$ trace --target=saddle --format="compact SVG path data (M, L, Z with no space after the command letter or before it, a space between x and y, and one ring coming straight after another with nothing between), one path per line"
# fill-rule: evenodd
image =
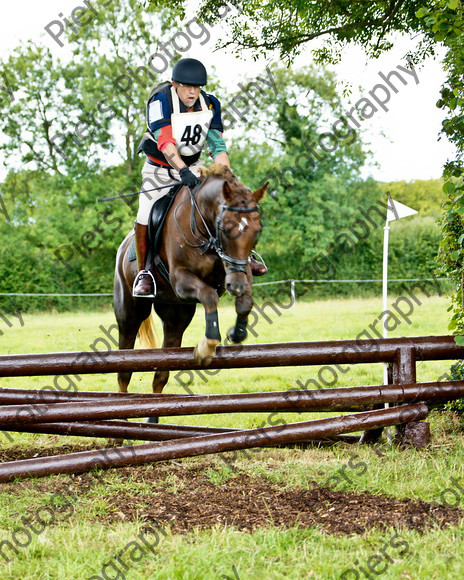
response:
M158 254L159 247L161 242L162 229L167 215L182 184L176 184L169 190L168 194L157 200L153 205L150 212L148 223L148 228L149 252L147 260L147 270L153 264L167 283L170 283L168 269L162 261ZM135 241L134 237L129 248L128 255L128 261L136 261Z

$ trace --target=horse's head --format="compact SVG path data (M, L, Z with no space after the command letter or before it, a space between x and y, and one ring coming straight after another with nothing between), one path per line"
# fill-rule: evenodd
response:
M222 187L222 193L223 201L219 207L216 223L217 237L220 252L218 252L223 262L226 273L225 283L227 291L234 296L240 296L246 291L248 284L247 272L249 256L257 241L258 236L262 228L258 204L263 197L268 187L268 183L253 192L237 180L230 171L230 177L225 180Z

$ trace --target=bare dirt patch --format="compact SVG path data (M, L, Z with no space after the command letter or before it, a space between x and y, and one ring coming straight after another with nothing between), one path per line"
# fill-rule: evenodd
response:
M337 491L311 482L306 489L299 487L283 489L263 478L237 473L222 481L220 472L215 479L214 464L205 459L204 463L168 462L145 466L117 469L119 483L132 482L134 490L119 489L116 493L109 490L100 496L107 504L106 513L98 516L98 523L110 525L122 521L137 521L156 526L170 525L173 533L185 533L195 529L207 529L217 525L232 526L241 531L251 532L259 528L273 526L288 528L297 525L303 527L316 527L326 532L339 535L361 534L370 530L387 528L410 529L423 532L435 525L442 527L459 525L464 514L464 510L408 499L397 499L382 495ZM0 451L1 462L92 449L92 445L66 446L41 449L9 449ZM73 493L89 494L89 474L73 475ZM54 492L56 477L40 480L40 491ZM8 491L24 493L27 482L6 484ZM111 478L114 470L102 473L102 478ZM142 484L137 491L137 484Z

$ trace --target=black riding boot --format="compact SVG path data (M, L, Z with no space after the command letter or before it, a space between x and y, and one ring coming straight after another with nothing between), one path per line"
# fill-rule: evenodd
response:
M135 222L135 236L137 261L139 272L134 282L133 289L133 297L146 297L153 298L156 293L155 281L150 271L146 270L146 264L148 252L148 240L147 236L148 226Z
M258 261L252 256L250 258L251 271L253 276L261 276L267 273L267 269L266 265Z

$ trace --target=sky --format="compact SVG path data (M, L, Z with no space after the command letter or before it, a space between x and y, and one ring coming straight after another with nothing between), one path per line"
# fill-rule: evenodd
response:
M398 39L393 50L374 61L368 61L360 49L354 48L345 51L341 62L332 68L340 82L340 95L346 83L352 87L352 94L345 101L347 114L360 99L367 98L376 105L377 112L370 109L370 118L362 121L361 125L373 155L373 165L364 169L364 176L370 175L381 181L411 180L439 178L446 160L453 157L454 147L444 138L438 139L444 112L436 107L440 86L446 77L439 61L430 59L414 70L414 74L408 74L397 68L407 66L403 57L409 45L408 39ZM0 58L6 58L10 51L29 38L47 45L58 56L65 59L69 54L66 46L60 47L43 29L54 20L60 21L69 16L76 7L86 5L82 0L48 0L42 3L35 0L18 0L3 4L0 25ZM265 65L278 59L278 55L271 55L265 60L253 61L248 54L239 59L231 51L215 50L215 41L223 32L222 26L218 25L213 29L209 29L212 39L201 46L201 38L183 56L198 58L208 67L215 67L216 73L230 90L237 90L237 86L247 78L262 74ZM311 62L311 55L308 49L295 60L295 66L303 66ZM397 92L386 84L385 78L394 70L401 75L406 84L397 76L390 77L390 82L394 84ZM386 103L382 106L373 101L370 91ZM105 0L90 0L90 4L97 9ZM59 29L56 22L50 27L52 31Z

